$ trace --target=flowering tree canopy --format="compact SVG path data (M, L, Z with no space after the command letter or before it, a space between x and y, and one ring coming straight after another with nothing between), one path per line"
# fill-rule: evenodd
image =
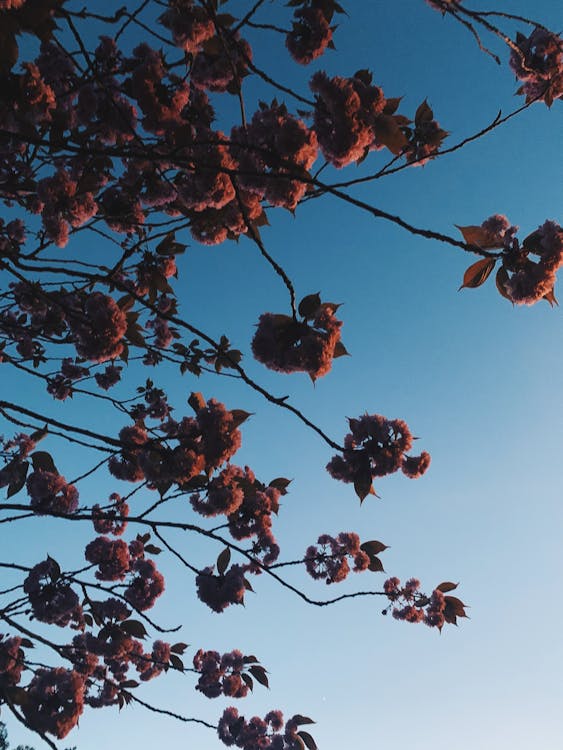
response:
M455 0L427 0L428 12L447 17L517 78L517 108L461 139L445 130L422 92L413 112L369 70L326 72L348 10L334 0L293 0L286 5L210 0L146 0L111 10L105 2L82 5L71 0L0 0L0 272L0 371L16 374L22 388L2 390L0 403L3 426L0 473L2 534L13 533L33 518L53 535L45 549L30 548L28 565L0 558L0 705L52 747L75 729L84 711L134 703L166 714L143 697L143 682L181 672L204 697L240 700L269 682L267 668L253 654L182 642L151 613L166 590L166 567L173 562L187 575L186 590L216 614L245 603L259 576L320 608L351 597L378 597L392 618L442 631L468 615L454 582L383 575L386 543L346 529L330 533L319 527L298 559L286 559L276 525L291 479L258 476L241 454L248 411L197 388L198 376L215 377L218 396L235 380L327 445L327 473L362 503L380 491L389 475L418 480L432 461L415 423L374 413L370 404L333 438L288 397L265 385L253 360L277 374L305 373L313 383L338 367L334 360L347 355L344 311L315 289L315 279L292 278L268 247L269 221L284 211L298 216L302 204L329 198L471 258L460 288L479 288L494 272L500 303L531 306L543 300L556 306L555 277L563 262L563 230L554 219L542 216L522 231L500 212L447 232L423 228L356 195L354 187L422 167L487 135L533 106L555 108L563 96L563 39L540 23L501 11L481 12ZM186 249L240 241L240 253L250 245L278 281L287 301L260 312L246 342L231 344L227 329L217 334L205 327L206 312L186 313L182 289ZM218 743L248 750L316 750L308 716L273 709L257 717L236 705L220 711L215 723L172 714L215 730ZM366 589L319 600L285 574L290 567L332 587L357 572L381 577ZM295 69L290 87L263 55L265 33L272 36ZM56 535L79 527L86 530L80 558L68 567ZM170 375L177 375L189 397L179 404ZM178 539L199 539L197 555ZM90 463L78 471L69 451ZM102 422L85 416L94 404ZM93 238L100 250L82 250ZM360 164L366 172L345 171Z

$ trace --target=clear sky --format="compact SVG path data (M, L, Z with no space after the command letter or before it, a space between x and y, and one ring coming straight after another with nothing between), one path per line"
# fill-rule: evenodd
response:
M199 647L255 653L270 673L270 691L258 686L250 698L209 700L194 691L192 676L165 675L142 688L140 697L171 710L215 722L228 704L248 717L281 707L287 717L299 712L318 721L312 732L320 749L369 748L432 750L558 750L563 737L561 666L561 575L563 404L560 381L563 368L561 309L542 302L530 308L515 307L497 294L492 277L481 289L457 291L466 267L476 259L455 248L413 236L329 197L299 206L295 216L273 210L262 235L268 249L295 282L299 297L320 290L324 299L342 303L343 340L352 357L336 360L332 372L313 386L306 375L285 376L269 372L251 360L249 343L261 312L288 312L287 292L246 239L211 249L189 242L176 286L184 318L214 336L225 333L243 353L250 374L277 395L291 394L291 401L337 441L347 432L346 418L367 412L405 419L433 458L429 472L416 482L397 475L377 482L378 499L369 496L361 507L350 486L333 481L323 468L333 453L315 434L235 381L204 376L199 380L164 368L147 374L168 391L179 415L187 412L186 397L193 389L255 414L243 427L243 445L235 463L248 463L264 481L282 475L293 479L275 527L284 559L296 559L322 532L357 531L363 539L378 539L391 546L382 556L387 575L420 578L427 591L443 580L460 581L459 595L469 606L470 618L441 632L381 617L381 599L359 599L316 609L262 577L252 580L257 595L217 616L196 599L193 579L161 554L158 565L166 572L167 590L150 614L164 625L184 624L178 639L190 643L186 663ZM521 103L504 46L486 38L502 58L502 67L480 52L469 33L419 0L347 0L335 37L336 48L305 70L289 61L276 36L256 37L255 61L305 93L307 77L318 69L345 76L368 67L388 97L403 96L401 111L410 114L426 97L453 144ZM479 224L491 214L503 213L527 235L549 218L563 224L562 133L561 102L548 109L541 103L457 153L353 190L353 194L418 226L456 235L455 225ZM121 747L213 750L222 746L211 731L131 708L87 711L66 742L84 750ZM77 568L87 531L34 519L3 531L2 558L38 562L48 553ZM70 419L73 413L111 433L122 427L84 401L57 408L39 388L22 396L29 405ZM360 589L381 589L385 575L366 573L330 587L306 579L304 571L292 570L286 577L318 599ZM505 0L497 6L516 14L532 15L557 32L563 28L563 8L559 0ZM88 465L89 458L52 441L49 446L68 480ZM219 551L184 535L176 543L195 564L211 564ZM82 498L103 502L114 486L102 473L82 483ZM380 166L387 157L374 153L362 167L323 173L326 180L356 176ZM5 714L11 741L41 745ZM272 95L248 78L246 104ZM262 20L279 20L281 10L268 3ZM99 253L98 241L84 239L80 253ZM252 4L231 1L225 8L235 15ZM127 393L148 376L131 372ZM6 388L27 387L3 374ZM179 504L178 516L191 518Z

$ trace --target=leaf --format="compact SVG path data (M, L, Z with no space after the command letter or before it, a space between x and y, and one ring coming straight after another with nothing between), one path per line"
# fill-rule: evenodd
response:
M34 471L42 470L56 474L59 474L52 457L48 452L42 451L35 451L30 457L33 465Z
M379 541L374 540L365 542L360 545L360 549L365 552L370 556L377 555L387 549L388 549L388 546Z
M384 567L380 559L376 556L370 558L370 563L368 569L373 572L384 572Z
M249 418L253 414L246 411L239 409L235 409L230 412L233 418L234 427L237 428Z
M310 718L299 714L297 714L292 717L293 720L298 726L301 725L315 724L316 722Z
M180 655L184 653L184 651L188 648L188 644L187 644L180 642L179 643L173 644L171 647L171 653L180 654Z
M462 601L455 597L449 596L445 596L445 607L443 613L445 621L451 624L457 625L457 617L461 617L464 618L468 616L465 613L465 606Z
M299 304L298 309L299 314L304 318L307 319L313 318L321 304L320 292L315 294L311 294L304 297Z
M372 84L373 77L372 73L367 69L361 69L354 73L353 77L359 79L363 83L368 86Z
M457 616L462 617L466 617L465 610L465 606L463 602L459 598L451 596L445 596L446 605L454 611Z
M550 291L546 293L543 297L552 307L555 306L553 305L558 306L558 302L555 296L554 291L552 288Z
M426 98L418 108L415 115L415 122L417 125L424 122L428 122L432 121L434 117L433 112L431 108L428 104Z
M344 356L350 356L349 353L344 345L341 341L337 341L334 348L333 354L333 358L338 358Z
M459 229L463 236L466 243L477 246L482 249L488 249L503 248L503 242L481 226L464 226L454 225Z
M243 673L241 673L241 677L242 679L251 691L253 691L254 687L254 683L252 678L249 674Z
M487 279L492 271L496 263L496 258L484 258L471 265L465 272L462 285L459 287L458 291L464 288L476 288L483 284Z
M16 63L18 59L19 50L14 33L4 30L0 35L0 72L4 74L9 72Z
M308 750L318 750L315 742L313 738L310 734L305 731L299 731L298 736L302 739Z
M248 655L243 658L243 662L246 664L251 663L258 663L259 660L253 655Z
M382 113L386 114L391 115L395 113L398 108L401 101L403 97L397 97L395 98L391 98L387 99Z
M22 489L25 484L30 463L26 461L24 462L16 462L17 464L14 468L15 476L8 486L7 495L7 499L18 493Z
M150 554L157 555L161 553L162 549L152 544L149 544L144 547L145 551L149 553Z
M279 477L270 481L268 486L273 487L278 490L283 495L287 495L287 488L292 480L283 477Z
M265 668L259 665L254 665L249 668L249 672L253 675L257 682L266 687L269 688L269 683L267 675Z
M455 589L456 589L459 584L450 582L444 582L436 586L436 590L443 592L441 593L446 593Z
M48 426L46 425L39 430L34 431L31 435L31 439L34 443L38 443L46 437L48 433Z
M217 559L217 570L220 575L224 575L227 569L230 562L231 556L231 552L230 548L226 547L219 555Z
M364 471L364 472L357 474L354 479L354 489L357 495L361 502L366 498L372 488L372 479L370 471Z
M46 559L51 563L50 578L52 583L56 583L61 576L61 570L60 566L57 561L53 559L49 554Z
M135 303L135 299L130 295L126 295L117 300L117 304L120 308L122 310L126 312L130 311L133 307Z
M145 348L146 346L145 340L143 335L141 326L137 323L133 321L128 323L126 333L126 337L129 343L140 347Z
M121 629L121 630L130 635L137 638L143 639L147 636L147 632L144 625L140 621L132 620L127 620L119 624Z
M408 144L408 140L393 116L382 114L375 119L373 128L376 141L385 146L395 155L399 155Z
M138 687L140 683L134 680L127 680L121 683L120 682L120 687L123 688L133 688Z
M184 665L181 659L176 655L172 653L171 653L169 658L171 666L174 668L179 671L184 671Z
M497 289L502 296L508 300L512 301L510 297L506 291L505 284L509 281L509 277L508 272L503 264L497 271L496 276L496 285Z
M193 392L188 399L188 403L196 413L206 407L206 402L203 396L200 392Z

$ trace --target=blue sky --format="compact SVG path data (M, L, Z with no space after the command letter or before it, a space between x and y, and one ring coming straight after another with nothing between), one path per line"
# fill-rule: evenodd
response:
M198 380L163 369L148 374L169 393L180 415L193 389L255 414L243 427L243 446L235 462L250 465L261 479L286 476L293 480L275 528L286 560L298 557L323 532L353 531L391 546L382 557L388 575L417 576L428 590L443 580L460 581L459 596L471 606L469 619L440 633L380 616L380 599L357 599L317 610L261 577L245 605L216 616L195 598L193 581L162 555L158 564L167 574L167 590L152 613L162 624L185 624L178 639L191 644L186 662L199 647L255 653L270 672L270 691L257 687L253 696L235 704L244 715L262 715L271 708L308 715L318 721L312 732L321 750L353 747L430 750L557 749L563 736L559 580L561 573L562 489L561 309L542 303L530 308L516 308L497 294L492 277L481 289L457 291L465 269L475 259L454 248L418 238L329 197L301 205L295 215L274 211L262 235L268 249L295 282L298 296L321 290L324 299L342 303L343 340L352 356L335 362L332 372L313 386L305 375L289 377L269 372L250 359L252 329L262 311L287 312L287 293L247 240L207 249L189 241L176 287L185 319L215 336L225 333L244 354L249 372L276 395L291 394L291 401L337 441L347 432L346 418L367 412L405 419L433 460L428 474L417 482L394 476L376 483L380 500L369 497L361 507L350 486L333 481L323 468L333 453L317 436L234 381L204 376ZM303 92L314 69L344 76L368 67L387 96L404 96L400 111L411 114L425 97L454 143L520 103L504 46L490 42L503 60L501 68L479 51L469 33L419 0L363 3L349 0L335 37L336 49L303 71L287 59L276 38L257 40L254 59ZM458 153L353 190L353 194L418 226L456 235L455 225L478 224L493 213L503 213L527 235L548 218L562 222L561 104L550 111L540 104ZM188 727L133 707L87 712L67 742L83 750L122 746L212 749L222 746L208 729ZM47 552L75 567L88 532L69 524L62 538L59 526L37 518L12 527L3 544L3 559L41 560ZM139 697L181 713L215 722L230 699L210 701L194 691L191 676L167 675L144 687ZM287 578L318 598L366 588L380 589L386 576L367 573L329 588L292 569ZM557 0L504 0L503 10L533 15L557 32L563 28L563 12ZM116 431L123 425L77 400L58 408L59 417L80 413L92 425ZM61 473L71 479L90 459L51 441ZM199 565L211 564L218 552L183 534L176 544ZM96 475L83 483L81 497L95 503L115 488L107 478ZM378 167L386 157L373 153L362 167L324 174L326 179L347 178ZM56 413L40 390L25 392L26 403ZM5 716L12 740L39 744ZM248 78L248 102L269 96ZM267 4L264 19L278 19L280 10ZM129 391L146 376L131 370ZM99 252L94 241L85 242L80 253Z

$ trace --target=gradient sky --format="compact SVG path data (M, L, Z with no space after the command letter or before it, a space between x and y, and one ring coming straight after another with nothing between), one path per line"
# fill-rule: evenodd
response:
M382 557L388 575L420 578L427 591L443 580L460 581L459 595L469 606L470 618L439 632L381 617L382 600L360 599L316 609L262 577L252 580L257 595L248 594L246 605L216 615L195 598L193 580L161 554L158 564L167 575L167 591L150 614L163 625L185 624L177 639L190 643L186 664L199 647L255 653L269 671L271 687L235 704L246 717L280 707L288 717L297 711L317 720L312 732L320 749L369 748L432 750L558 750L563 737L561 666L562 481L561 310L542 303L519 309L500 297L491 278L481 289L457 291L466 267L476 259L453 247L418 238L330 198L305 203L294 216L274 210L261 237L295 283L299 297L320 290L324 299L342 303L343 340L352 357L336 360L332 372L313 386L306 375L272 374L245 356L247 370L276 395L291 394L291 401L337 441L346 433L346 419L367 412L405 419L433 460L428 474L416 482L396 475L376 483L379 500L369 496L361 507L350 486L333 481L324 469L332 450L288 413L275 409L235 381L204 376L199 380L162 369L147 374L168 391L180 415L193 389L255 414L243 427L243 445L235 463L248 463L263 481L282 475L293 479L275 527L285 560L299 558L320 533L350 531L391 545ZM503 59L501 68L479 50L469 33L419 0L393 2L348 0L334 40L337 48L303 71L286 57L276 36L256 39L255 61L305 93L307 76L319 68L343 76L368 67L387 96L404 96L400 111L409 115L426 97L453 144L520 104L504 47L486 38ZM455 225L479 224L493 213L503 213L527 235L547 219L563 222L561 102L550 110L540 103L482 139L443 159L355 189L352 193L421 227L456 235ZM248 240L205 249L186 238L191 247L181 261L177 288L183 316L215 337L225 333L246 355L259 314L288 311L287 293ZM84 750L120 747L214 750L222 746L210 730L185 725L132 708L86 712L66 742ZM68 567L78 567L87 531L34 518L4 532L1 558L37 562L48 552ZM138 696L159 706L215 722L232 699L209 700L194 691L192 676L167 675L143 687ZM68 419L79 411L89 424L116 431L123 425L79 401L56 407L40 389L25 391L25 404ZM305 578L303 571L291 570L286 578L319 599L361 589L381 589L386 576L367 573L330 588ZM533 15L555 31L563 29L563 10L559 0L502 0L502 10ZM53 441L48 444L68 480L92 460ZM175 541L193 564L211 564L218 552L183 534ZM89 502L103 501L115 486L101 473L83 483L81 497ZM339 172L342 180L374 170L387 156L373 153L364 165ZM3 713L13 743L42 744ZM248 104L272 95L248 78ZM85 234L79 253L107 252ZM263 20L277 20L281 11L268 4ZM131 372L127 392L148 376ZM231 1L226 9L234 14L251 4ZM24 387L3 373L5 388Z

